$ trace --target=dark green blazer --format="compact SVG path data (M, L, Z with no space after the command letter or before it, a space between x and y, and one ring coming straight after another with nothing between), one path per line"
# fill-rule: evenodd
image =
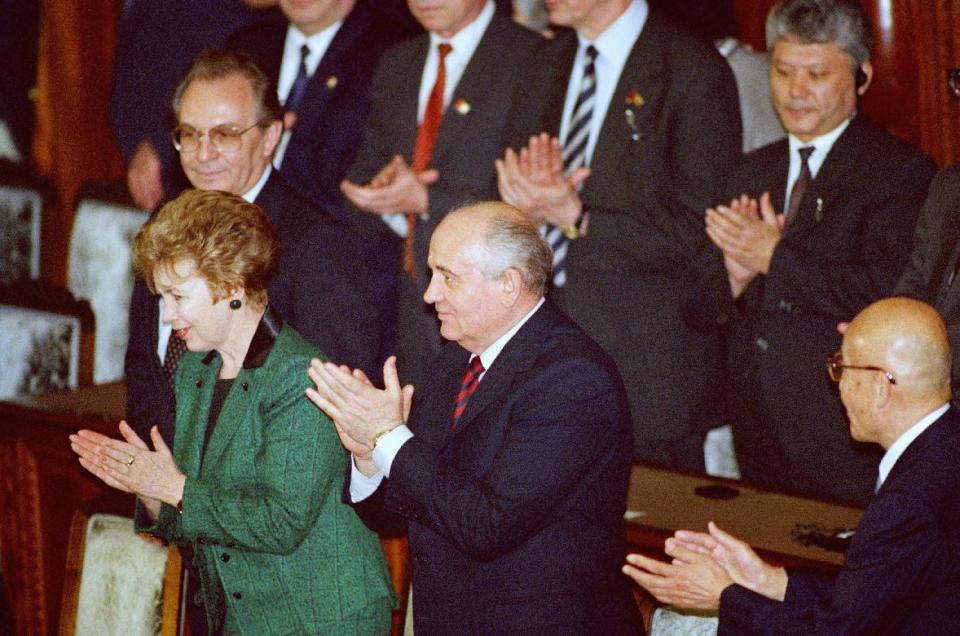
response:
M255 634L340 634L347 625L384 618L378 623L389 626L389 610L393 602L388 573L378 539L340 499L347 458L330 420L305 398L309 360L322 354L288 326L278 330L273 320L266 318L260 324L243 365L226 398L201 462L201 451L211 400L222 360L215 354L187 353L178 367L175 390L177 398L176 434L173 452L178 466L187 476L181 511L164 504L157 522L143 530L194 549L210 619L228 612L227 630Z

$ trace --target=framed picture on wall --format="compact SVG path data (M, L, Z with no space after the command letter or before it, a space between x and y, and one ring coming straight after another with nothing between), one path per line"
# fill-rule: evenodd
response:
M27 394L44 393L59 390L74 388L78 385L81 327L80 317L0 304L0 350L3 354L0 364L0 399Z
M7 285L18 280L39 278L40 273L40 234L43 197L39 191L4 185L0 185L0 285Z

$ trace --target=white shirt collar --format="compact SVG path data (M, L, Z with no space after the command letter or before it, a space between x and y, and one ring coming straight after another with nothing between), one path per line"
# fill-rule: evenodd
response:
M912 442L944 414L948 409L950 405L946 403L922 418L898 437L885 453L879 465L879 477L877 485L878 490L887 478L896 463Z
M294 70L293 75L290 79L291 85L298 71L301 54L300 49L304 44L310 49L310 53L306 59L305 63L308 75L312 77L330 44L342 25L344 20L339 20L311 36L307 36L292 24L288 26L283 55L283 65L290 63ZM289 92L290 86L286 86L282 98Z
M805 147L815 147L808 160L811 176L815 178L836 141L848 127L852 118L843 121L843 122L830 132L815 138L806 143L802 142L793 135L788 135L791 168L796 161L797 167L797 173L799 173L799 149Z
M272 167L268 164L257 182L253 186L251 189L241 195L243 199L250 203L254 203L257 197L263 188L272 171Z
M541 298L535 306L509 330L500 337L479 354L484 369L484 373L480 375L480 380L494 362L506 345L519 330L534 314L544 304L544 298ZM475 356L471 355L471 361Z
M431 49L435 49L439 43L449 43L453 48L452 53L460 50L465 53L469 52L468 58L470 57L486 30L494 14L495 6L493 0L487 0L485 6L474 20L456 33L450 38L444 38L434 32L429 33Z
M624 12L599 35L595 40L591 42L578 32L579 48L584 49L592 43L599 53L598 57L606 57L614 66L622 69L628 56L644 26L649 13L649 8L646 0L633 0Z

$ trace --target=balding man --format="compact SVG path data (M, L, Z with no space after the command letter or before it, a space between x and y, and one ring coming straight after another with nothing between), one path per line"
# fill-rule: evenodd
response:
M759 559L749 546L711 525L709 534L680 531L667 542L666 551L675 561L669 565L633 554L624 570L663 602L720 611L720 634L956 634L960 626L960 482L960 418L949 408L951 355L944 323L932 306L908 298L889 298L870 305L851 322L845 334L841 351L827 360L829 376L838 383L854 440L877 443L886 451L880 464L877 496L865 510L838 576L832 577L773 567Z
M317 387L309 397L334 419L344 445L355 457L349 492L363 518L371 525L383 524L393 515L408 526L413 574L415 631L419 634L502 633L549 634L636 634L640 629L631 597L618 568L624 549L623 517L632 446L632 434L623 384L611 359L577 326L543 297L551 267L551 252L533 224L517 209L501 203L483 203L450 212L432 233L428 261L432 275L423 300L435 306L445 344L413 400L411 386L400 388L393 358L385 363L386 390L379 390L339 367L314 361L310 373Z

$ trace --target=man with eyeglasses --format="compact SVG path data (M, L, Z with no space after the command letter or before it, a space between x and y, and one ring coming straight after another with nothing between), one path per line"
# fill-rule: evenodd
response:
M849 421L850 436L859 441L879 444L885 451L879 467L875 498L864 511L838 576L773 566L761 560L749 546L710 523L708 534L681 530L666 542L666 554L673 559L671 564L631 554L623 571L664 603L699 609L719 609L719 634L956 634L960 625L960 484L960 417L949 407L951 354L945 323L931 306L916 300L896 297L875 302L857 315L844 334L842 350L827 361L829 376L837 382Z
M268 289L271 306L293 327L335 361L359 367L375 375L379 367L379 331L357 236L348 228L294 191L270 165L282 131L282 111L268 79L248 57L238 53L210 50L200 54L175 90L172 105L178 124L172 134L173 145L179 153L181 164L193 187L204 190L220 190L242 196L262 207L279 234L282 254ZM142 282L137 280L131 304L130 331L126 362L128 420L141 434L157 423L168 444L173 440L173 391L163 373L172 376L174 366L167 352L171 328L160 323L157 299L150 296Z

